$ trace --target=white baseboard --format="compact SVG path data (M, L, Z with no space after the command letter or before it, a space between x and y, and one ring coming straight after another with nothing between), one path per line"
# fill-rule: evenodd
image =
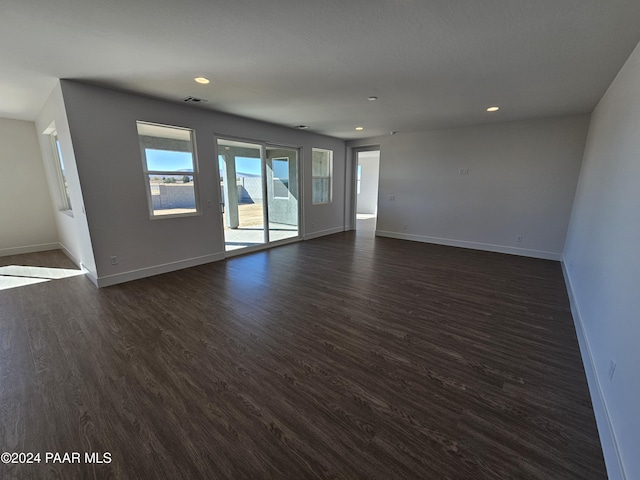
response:
M77 266L82 269L86 270L81 263L79 259L78 259L72 254L70 250L69 250L61 243L60 243L58 248L62 250L65 255Z
M569 273L563 260L561 264L569 299L570 305L584 366L601 443L609 480L628 480L625 470L614 429L603 393L601 383L596 371L591 347L585 330L584 325Z
M224 253L217 253L168 263L120 273L106 276L98 277L95 282L98 287L104 287L135 280L165 273L182 269L196 266L225 259Z
M0 257L6 256L40 252L44 251L55 250L60 248L60 244L56 242L57 243L50 243L33 245L16 247L0 249Z
M304 236L304 240L308 240L320 237L337 233L344 232L346 227L342 226L340 227L333 228L331 229L327 229L315 232L305 234Z
M377 236L435 244L473 249L501 253L510 254L528 257L559 261L562 258L560 253L498 245L475 242L456 240L410 234L376 230L375 235Z
M81 269L85 272L85 276L98 288L98 282L97 278L96 273L89 270L74 254L61 243L60 242L59 247L63 252L77 267Z
M88 271L85 267L82 267L85 272L85 276L97 287L99 287L98 280L96 276L93 272Z

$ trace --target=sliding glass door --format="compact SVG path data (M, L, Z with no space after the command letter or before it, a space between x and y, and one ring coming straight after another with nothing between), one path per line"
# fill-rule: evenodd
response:
M264 191L262 151L262 146L258 144L220 139L218 143L218 156L223 204L223 222L225 241L225 247L227 251L266 243L265 230Z
M221 138L217 140L221 195L223 203L223 226L226 252L261 245L299 237L299 213L298 150L289 148Z

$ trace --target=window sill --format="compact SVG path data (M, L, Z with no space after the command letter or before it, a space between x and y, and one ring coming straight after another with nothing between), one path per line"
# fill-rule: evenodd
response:
M172 219L184 217L202 216L202 212L197 211L195 212L171 214L150 215L150 220Z

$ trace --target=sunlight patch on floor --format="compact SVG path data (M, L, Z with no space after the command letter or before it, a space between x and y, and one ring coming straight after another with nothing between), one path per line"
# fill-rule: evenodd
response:
M43 267L12 265L0 267L0 290L2 290L24 286L81 275L85 273L84 270Z

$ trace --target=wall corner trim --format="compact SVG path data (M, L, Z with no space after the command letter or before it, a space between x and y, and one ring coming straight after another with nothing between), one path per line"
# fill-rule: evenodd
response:
M577 336L589 389L601 443L603 447L603 453L608 476L612 480L624 480L628 479L607 405L603 393L601 383L596 370L591 348L574 291L569 273L563 258L561 264L563 274L569 299L571 311Z
M79 259L75 257L72 253L64 244L60 243L59 243L57 248L61 249L64 254L77 266L88 272L88 269L83 265Z
M82 268L85 269L85 275L96 287L100 286L98 284L98 280L94 273L87 270L84 267Z
M140 279L152 276L192 267L225 259L224 253L216 253L207 255L196 257L186 259L168 263L124 272L106 276L98 277L95 282L100 288Z
M376 230L375 234L376 236L436 244L457 247L501 253L542 259L559 261L562 258L560 253L497 245L466 241L402 233L387 231Z

